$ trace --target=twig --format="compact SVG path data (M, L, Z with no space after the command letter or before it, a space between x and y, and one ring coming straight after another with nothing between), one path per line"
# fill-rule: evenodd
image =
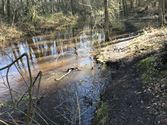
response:
M77 91L76 93L77 105L78 113L79 125L81 125L81 110L79 100Z
M14 104L14 101L12 93L9 82L8 75L10 69L13 64L14 66L16 62L17 62L24 57L26 57L26 58L28 69L29 76L30 80L30 84L28 90L29 100L27 112L27 116L28 116L26 120L26 124L29 125L33 124L32 123L32 119L31 118L33 115L33 111L34 113L33 109L33 105L32 94L32 90L35 83L33 82L32 75L30 67L29 58L27 53L25 53L23 54L11 63L1 68L0 67L0 71L3 70L7 69L6 78L9 90L13 104ZM35 82L37 80L36 78Z
M18 124L15 119L14 119L10 113L8 113L9 117L11 118L15 125L19 125Z
M11 98L12 102L14 105L15 108L15 104L12 92L12 90L9 83L8 75L10 68L9 66L7 69L6 77L7 85L9 89L9 91Z
M41 114L36 111L36 114L47 124L45 125L49 125L49 123L43 118Z
M33 87L38 79L39 77L39 82L38 87L38 89L40 85L39 85L41 80L42 74L42 72L40 71L33 82ZM19 102L18 100L16 105L18 106L18 105L24 97L29 90L31 88L27 88L29 89L20 97ZM38 93L39 93L39 92L38 91Z
M9 125L9 124L5 122L5 121L0 119L0 123L4 124L5 125Z
M73 125L74 123L70 120L64 115L60 112L58 110L54 110L58 113L65 119L70 123Z
M19 109L17 109L18 111L22 113L26 116L30 118L28 119L30 119L35 122L36 125L40 125L36 120L29 116L28 115L28 114ZM27 124L26 123L26 125L27 125ZM31 123L31 125L32 125L32 124Z
M37 110L39 110L40 114L41 112L44 117L55 125L57 125L57 123L56 123L49 118L42 112L40 108L36 107Z

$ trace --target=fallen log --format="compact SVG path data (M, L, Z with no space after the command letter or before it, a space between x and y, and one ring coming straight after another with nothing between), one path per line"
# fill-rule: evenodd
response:
M73 71L76 70L76 71L80 71L81 70L77 67L73 67L75 68L69 68L65 71L68 73L66 73L57 79L53 79L56 81L58 81L62 80L62 79Z

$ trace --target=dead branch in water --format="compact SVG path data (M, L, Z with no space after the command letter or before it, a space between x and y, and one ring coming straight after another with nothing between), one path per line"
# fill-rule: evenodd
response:
M81 70L77 67L73 68L69 68L67 69L67 73L66 73L57 79L54 80L56 81L60 81L61 80L66 76L72 72L74 70L79 71Z

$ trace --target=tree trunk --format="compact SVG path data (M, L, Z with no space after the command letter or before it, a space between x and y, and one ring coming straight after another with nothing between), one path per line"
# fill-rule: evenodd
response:
M30 7L30 1L28 0L26 0L26 15L28 15Z
M2 0L2 14L4 17L5 13L5 2L6 1Z
M11 16L10 5L10 0L7 0L7 4L6 8L7 6L6 10L7 10L8 21L10 24L11 18L10 20Z
M105 37L105 41L109 41L109 20L108 7L108 0L104 0L104 11L105 9L104 17L105 15L104 24Z
M161 27L163 24L164 26L165 20L165 0L159 0L159 17Z
M131 10L133 7L133 2L135 1L131 0L130 0L130 4Z
M72 0L70 0L71 8L72 15L74 15L74 1Z
M127 9L127 5L126 0L122 0L123 12L124 16L127 16L127 12L128 14Z

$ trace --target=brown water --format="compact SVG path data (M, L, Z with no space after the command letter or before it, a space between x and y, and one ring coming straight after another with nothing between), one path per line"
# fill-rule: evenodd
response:
M68 124L77 125L80 121L84 125L90 125L92 121L95 111L97 105L100 99L100 95L102 92L106 84L110 83L110 71L104 66L100 66L94 62L93 58L92 53L94 53L94 46L95 41L99 43L103 41L104 37L103 33L94 33L93 35L87 34L81 34L78 38L58 39L51 39L46 36L38 36L31 38L26 39L17 43L15 43L10 46L6 48L1 50L0 57L0 68L8 64L13 60L17 58L24 53L28 53L30 60L31 68L34 78L38 72L42 70L43 74L40 91L41 95L45 95L46 97L40 101L39 109L43 110L42 111L43 117L45 117L46 121L44 121L38 118L41 124ZM26 82L28 83L27 65L25 59L21 59L16 65L11 67L9 75L9 81L15 95L19 95L26 90ZM6 81L5 76L6 70L1 71L0 90L0 101L10 99L9 92L8 88L3 84L7 82ZM63 79L59 81L54 81L63 75L67 69L73 67L77 67L81 70L77 71L73 71ZM19 70L22 75L19 74L18 70Z

